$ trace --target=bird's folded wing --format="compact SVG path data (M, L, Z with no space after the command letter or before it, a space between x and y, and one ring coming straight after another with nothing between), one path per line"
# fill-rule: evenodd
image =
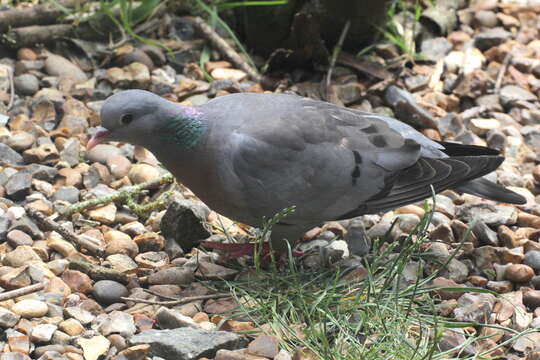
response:
M271 210L276 212L293 205L297 206L296 217L303 220L333 219L356 209L368 200L388 191L399 172L412 166L418 161L422 148L417 142L402 136L385 122L373 116L365 117L358 113L323 103L302 99L300 106L292 107L286 112L275 111L269 120L267 112L265 121L247 121L235 131L231 139L234 144L231 159L236 176L240 179L254 212ZM444 176L445 170L440 175L437 171L433 176Z

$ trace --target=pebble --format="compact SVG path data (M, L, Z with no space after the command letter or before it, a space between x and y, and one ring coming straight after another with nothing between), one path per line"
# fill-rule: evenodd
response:
M540 290L528 290L523 293L523 303L531 309L535 309L539 307L540 307Z
M536 101L537 97L533 94L527 90L526 90L521 87L514 85L507 85L502 87L500 91L500 98L502 105L507 107L512 105L514 103L520 101Z
M106 144L99 144L86 152L86 158L91 162L98 162L105 165L107 163L107 159L114 156L118 155L122 156L122 150L117 147L112 145Z
M70 336L76 336L82 333L85 329L84 326L77 320L72 318L63 321L58 324L58 329L64 332Z
M39 89L39 81L34 75L30 74L21 74L23 75L15 76L13 80L15 88L17 93L23 95L27 96L31 96L35 94Z
M531 280L534 275L534 270L529 266L522 264L509 264L505 271L505 275L506 279L511 281L518 282L527 282Z
M104 234L104 237L107 244L106 247L106 255L120 254L124 254L134 258L139 252L138 246L128 235L116 230L111 230Z
M85 73L76 65L71 62L67 59L61 56L54 54L49 53L45 62L45 70L49 75L63 77L71 79L77 83L83 82L88 79Z
M0 306L0 328L11 328L15 326L18 323L20 319L20 315L17 314L5 308Z
M96 320L99 323L98 327L98 331L105 336L112 334L118 334L126 338L128 338L134 335L136 331L134 320L132 315L126 312L120 311L113 311L109 314L100 314Z
M117 212L117 208L114 203L110 203L87 211L87 214L90 219L97 221L104 224L111 224L115 222Z
M53 202L60 201L64 201L73 204L79 201L80 191L76 187L72 186L63 186L61 187L55 191L51 199Z
M23 165L24 163L23 157L18 153L6 144L2 143L0 143L0 157L2 160L4 162L11 165Z
M136 164L132 165L128 173L128 177L132 183L136 184L140 184L146 182L156 179L160 176L159 170L153 166L146 164Z
M173 284L178 285L189 284L194 281L194 276L193 271L189 269L185 269L177 267L171 267L159 271L152 274L148 277L148 283L154 285Z
M279 351L278 340L275 336L265 335L260 335L254 340L249 344L247 350L249 354L273 359L277 355Z
M92 293L98 302L104 305L109 305L115 303L122 302L121 297L127 297L129 293L127 288L122 284L115 281L109 280L100 280L95 283L92 290Z
M32 183L32 178L30 174L22 171L18 171L18 172L11 176L5 186L6 193L9 198L13 200L18 201L23 199L30 194L31 187Z
M39 324L32 328L31 335L31 340L35 342L42 343L47 343L51 340L54 333L57 329L57 326L52 324Z
M213 70L212 69L211 76L216 80L228 80L235 81L239 82L244 80L247 79L248 75L244 71L236 69L228 68L217 68Z
M73 270L66 270L62 275L62 280L68 285L72 292L81 293L88 293L92 288L92 281L88 275L79 271Z
M109 349L110 345L110 341L103 336L99 335L90 338L78 337L75 341L83 350L85 360L98 360L102 356L106 354Z
M164 307L160 307L156 313L155 318L159 327L162 329L173 329L183 327L187 327L198 328L201 326L190 317L168 308Z
M29 235L22 231L18 230L12 230L7 233L7 238L8 244L15 248L19 246L25 245L30 246L34 243L32 239Z
M106 164L110 171L112 176L116 179L122 178L128 175L132 165L130 161L126 157L122 155L117 154L112 156L111 156L106 159Z
M42 317L46 315L48 311L48 307L46 303L42 301L38 300L30 299L26 299L18 302L12 306L11 311L16 314L24 318L37 318Z
M27 132L22 131L11 135L8 139L7 144L13 149L17 151L22 151L26 150L31 147L35 141L35 137L31 134Z
M512 34L501 27L496 27L491 29L483 31L477 34L474 38L474 43L477 48L483 51L495 46L499 45L510 38Z
M129 339L130 345L149 344L151 347L150 354L167 359L178 359L193 360L201 358L205 354L214 354L221 349L237 349L245 347L245 341L243 337L234 333L222 331L210 331L186 327L167 330L150 330L139 333Z
M43 260L39 256L33 249L31 246L23 245L18 247L4 256L3 261L2 261L4 265L15 267L23 266L32 263L36 262L40 262Z
M533 269L538 272L540 272L540 250L532 250L534 251L530 251L526 252L525 257L524 255L523 263L529 266Z

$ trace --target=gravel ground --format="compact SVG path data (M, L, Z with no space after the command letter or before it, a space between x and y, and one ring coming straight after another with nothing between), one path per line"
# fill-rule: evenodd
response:
M217 253L200 251L196 246L202 239L222 240L217 215L197 200L187 189L164 180L162 185L68 215L62 215L71 204L112 194L123 187L155 181L166 174L149 151L126 144L100 144L87 153L84 146L99 123L99 109L104 99L119 89L144 88L181 103L199 105L214 97L242 91L263 92L263 87L249 80L245 72L218 58L205 64L205 69L216 81L207 83L193 53L180 52L169 62L158 48L146 45L139 48L127 45L113 51L108 67L88 71L75 61L42 49L20 48L14 58L0 58L0 179L0 338L0 359L146 359L279 359L304 358L280 349L277 336L266 335L249 321L225 320L220 314L236 306L233 298L208 288L207 280L234 279L240 272L220 260ZM391 45L377 45L369 58L376 65L389 65L389 74L400 74L395 88L388 79L339 65L334 70L331 100L354 108L392 115L416 126L428 137L498 148L507 157L503 165L488 177L526 196L528 203L518 207L447 191L436 196L432 223L429 228L430 245L422 250L443 261L458 251L433 285L444 287L472 287L490 289L492 293L439 292L442 314L460 321L486 322L519 330L540 328L540 21L540 6L484 0L458 11L459 27L445 37L424 39L419 50L427 59L403 67L393 61L397 49ZM300 246L302 250L325 248L333 263L342 258L365 256L368 248L354 241L356 225L363 224L372 239L388 232L394 219L399 219L389 236L395 241L410 233L426 212L420 203L389 212L327 225L309 232ZM540 330L532 332L491 352L491 356L512 359L540 359ZM300 82L284 81L278 89L316 97L320 73ZM469 347L470 353L491 348L509 337L506 331L485 327L476 329L479 335L494 335ZM36 210L68 230L72 237L44 225L35 218ZM443 336L441 348L465 342L464 336L450 331ZM223 219L231 234L240 237L247 235L245 228ZM322 266L319 254L304 258L306 267ZM29 294L8 295L10 291L34 285ZM12 71L15 94L10 109L10 78L8 68ZM417 272L412 262L406 278L414 281ZM158 199L147 210L136 205ZM187 298L174 305L159 302ZM150 303L122 299L126 297L145 300ZM473 220L472 232L462 241ZM247 329L256 335L242 335Z

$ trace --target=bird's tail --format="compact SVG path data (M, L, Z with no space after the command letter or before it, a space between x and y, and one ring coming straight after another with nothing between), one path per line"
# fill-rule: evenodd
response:
M477 178L466 183L454 189L456 190L490 200L514 204L522 204L526 203L526 199L520 195L488 180L483 178Z

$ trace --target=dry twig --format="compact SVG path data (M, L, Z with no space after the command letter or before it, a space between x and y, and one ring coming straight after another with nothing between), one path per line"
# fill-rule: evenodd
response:
M349 19L345 24L338 40L338 42L334 48L329 67L326 79L326 86L327 90L330 87L332 74L333 71L344 42L348 33L351 23Z
M45 286L45 283L41 282L35 284L24 287L17 289L1 293L0 294L0 302L1 302L22 296L43 290Z
M72 231L66 228L54 221L47 217L43 214L37 210L29 206L25 206L25 209L28 215L36 221L40 227L45 229L49 231L55 231L61 235L64 239L74 244L79 247L87 250L93 255L102 257L106 251L96 244L90 241L80 237Z
M187 297L180 299L169 301L159 301L142 299L138 298L122 297L121 299L125 301L131 301L135 302L148 304L155 305L169 306L178 305L200 300L216 299L228 297L231 297L231 294L219 293L217 294L203 295L197 296ZM157 295L160 296L162 295Z
M209 26L205 22L201 17L186 17L213 46L227 58L237 67L246 72L252 80L259 82L261 81L261 77L256 70L250 65L237 53L235 49L231 46L215 31Z
M499 93L502 83L503 80L508 68L509 63L513 56L513 48L509 51L508 51L499 70L496 80L494 88L494 93L497 94Z

